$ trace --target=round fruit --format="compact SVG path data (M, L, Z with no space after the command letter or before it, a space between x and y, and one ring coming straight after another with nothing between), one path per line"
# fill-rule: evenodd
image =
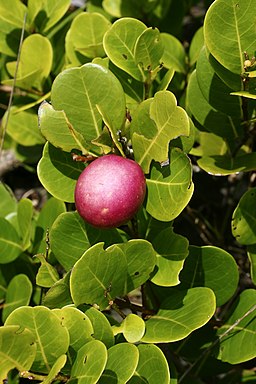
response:
M96 227L103 228L110 228L117 227L125 223L134 216L142 204L146 193L146 182L144 174L139 164L132 160L114 154L110 154L98 158L88 165L79 177L75 190L75 202L77 210L81 217L86 221Z

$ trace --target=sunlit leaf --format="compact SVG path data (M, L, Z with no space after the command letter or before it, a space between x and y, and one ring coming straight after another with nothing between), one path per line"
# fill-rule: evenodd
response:
M11 312L17 308L24 306L29 304L31 297L33 288L31 282L27 276L23 274L18 274L12 278L9 284L6 292L6 296L3 310L2 317L3 323Z
M255 15L255 5L253 0L240 0L236 1L232 0L218 0L213 2L206 15L204 25L204 33L206 45L213 56L226 68L235 73L240 74L244 71L244 51L250 56L253 56L256 43L255 26L252 21Z
M0 379L2 383L5 380L9 371L15 368L21 371L25 371L30 369L34 360L36 353L36 348L35 337L31 331L27 329L20 330L20 327L15 325L11 325L7 326L0 326L0 356L1 362Z
M171 342L183 339L196 329L201 327L208 322L215 312L215 295L211 289L203 287L197 287L186 290L173 289L172 294L161 303L160 308L156 314L146 321L146 332L142 340L143 341L149 343L164 343Z
M192 177L190 160L184 153L175 148L171 150L170 159L170 164L162 167L160 164L154 164L151 170L150 177L147 181L148 194L147 198L146 207L147 211L155 218L162 221L170 221L179 215L188 203L193 193L193 184L191 178Z
M40 306L32 307L24 306L13 311L6 320L6 325L19 325L22 329L25 328L29 330L33 335L36 341L37 349L36 356L31 369L35 371L48 373L56 360L67 351L69 344L69 334L66 328L61 323L58 317L46 307Z

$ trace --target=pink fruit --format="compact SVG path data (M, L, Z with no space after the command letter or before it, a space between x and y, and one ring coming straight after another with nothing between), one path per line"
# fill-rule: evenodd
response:
M139 164L132 160L114 154L110 154L98 158L88 165L78 178L75 190L75 202L77 210L81 217L86 221L96 227L103 228L110 228L117 227L125 223L134 216L142 204L146 193L146 182L144 174Z

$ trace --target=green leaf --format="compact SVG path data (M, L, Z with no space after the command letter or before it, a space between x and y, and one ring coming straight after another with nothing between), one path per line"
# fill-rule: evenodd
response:
M154 268L156 261L156 253L150 242L142 239L134 239L122 244L116 244L111 247L121 250L126 261L127 265L127 277L123 276L122 275L122 279L125 280L125 289L123 293L128 293L135 289L144 283L149 277L151 273Z
M116 384L127 383L133 374L138 364L139 358L139 352L137 347L131 344L127 343L121 343L115 345L108 350L108 360L102 375L98 383L101 384Z
M33 334L30 330L26 329L21 330L19 326L10 325L0 327L0 358L1 362L0 381L3 382L7 378L8 372L12 369L16 368L20 371L26 371L30 369L34 360L36 353L36 347L35 338Z
M23 250L25 250L29 247L31 243L32 227L32 220L34 212L33 204L31 200L27 199L21 199L18 204L17 211L17 215L19 231L20 238L22 239L22 244Z
M255 168L256 155L254 151L250 153L247 153L243 155L240 155L234 158L227 155L223 155L205 156L198 160L198 165L204 170L209 173L213 175L223 175L223 176L232 174L240 172L248 172L254 170Z
M239 277L237 264L232 256L227 252L217 247L211 246L204 246L200 247L190 246L188 255L185 261L183 269L180 274L181 283L180 288L183 289L199 286L204 286L212 289L216 297L216 305L220 306L226 303L233 295L237 289Z
M196 329L201 327L208 322L213 315L216 307L215 302L215 295L211 289L204 287L198 287L180 291L176 288L172 288L172 294L161 303L160 308L156 314L146 321L146 332L141 342L152 343L165 343L177 341L183 339Z
M107 359L107 350L105 346L100 340L94 340L87 343L82 347L78 350L77 357L72 367L71 374L70 383L76 382L79 384L92 384L97 383L106 365Z
M183 267L184 261L188 254L188 240L184 237L180 235L175 234L172 228L170 227L159 232L156 237L152 239L152 244L157 253L157 260L156 267L153 274L153 277L150 279L154 284L162 286L173 286L179 284L179 274Z
M93 327L94 332L93 337L97 340L99 340L105 344L107 348L109 348L114 345L114 336L112 328L105 315L97 309L93 307L88 306L84 311L85 315L87 315L91 322Z
M102 241L108 246L116 242L121 242L122 238L121 237L116 229L106 230L102 230L96 229L86 223L77 212L68 212L59 215L59 216L54 223L50 231L50 242L51 248L60 264L68 271L90 246Z
M114 299L116 296L121 295L124 291L125 282L122 277L126 274L126 261L124 256L118 247L111 247L105 250L103 247L104 243L97 243L85 252L83 256L76 262L71 272L70 284L71 296L76 306L85 303L99 306L100 309L105 309L109 305L109 301ZM83 279L85 275L87 279Z
M123 333L124 338L126 339L128 343L135 343L141 340L145 332L145 323L143 319L137 315L133 314L128 314L126 318L117 326L112 326L113 331L115 335L120 334L118 333Z
M36 284L39 286L49 288L55 283L60 279L56 270L51 264L46 261L45 256L41 254L34 255L41 263L36 276Z
M23 274L16 274L12 279L9 284L6 292L6 296L3 310L2 315L2 321L4 322L9 315L13 311L17 308L28 305L30 301L33 289L32 284L28 277Z
M0 247L1 251L0 258L0 264L4 264L9 263L13 261L21 254L23 249L18 235L14 227L5 219L0 217Z
M15 83L16 86L21 88L28 89L36 88L37 90L42 91L43 87L45 81L49 75L51 70L53 57L53 52L51 44L49 40L45 37L39 34L32 34L23 41L20 58L17 75ZM10 73L12 77L14 77L16 65L16 61L11 63L7 63L7 68ZM13 85L13 80L5 80L4 83L9 85Z
M193 37L191 43L189 47L189 63L191 67L195 64L199 56L201 50L204 45L204 36L203 27L199 27L201 28L198 28Z
M193 193L193 189L191 165L189 158L182 152L179 149L173 148L170 155L170 164L162 167L158 164L154 164L151 170L150 177L147 181L148 194L146 204L146 208L150 215L151 215L158 220L163 221L170 221L179 215L186 206L191 198Z
M48 238L51 228L55 221L62 213L66 211L66 207L63 201L61 201L55 198L51 197L45 203L41 209L36 222L35 237L33 243L34 247L33 249L33 253L39 253L46 254L46 249L48 245ZM51 248L51 243L50 246Z
M50 0L28 0L28 16L31 21L34 21L40 32L46 32L58 22L64 15L68 9L70 5L70 0L57 0L53 2Z
M234 73L241 74L244 70L244 51L251 57L253 56L256 43L255 26L252 21L255 15L255 5L253 0L216 0L208 10L205 18L204 27L204 34L207 47L213 56L227 69Z
M66 328L61 323L57 316L47 308L42 306L30 307L24 306L13 311L6 320L6 325L18 325L23 329L25 328L31 331L31 332L35 338L37 346L37 351L35 359L31 368L32 371L47 373L49 373L56 360L67 351L69 344L69 334Z
M0 52L4 54L8 55L12 57L16 57L18 50L21 33L24 21L24 17L26 12L26 6L19 0L11 0L7 3L3 1L0 4L0 22L1 26L0 37Z
M161 33L161 39L164 46L164 51L163 55L161 59L165 68L172 69L175 71L186 74L187 70L186 55L185 50L183 46L179 40L174 36L171 35L167 33Z
M17 209L17 201L9 187L1 181L0 182L0 217L6 218L8 215L16 213Z
M72 160L71 155L56 148L47 142L44 148L43 155L38 165L38 176L40 181L43 185L52 195L58 199L69 202L74 202L74 191L77 180L80 174L84 168L84 164L79 163Z
M76 308L67 306L61 309L56 309L52 311L58 316L61 321L62 325L67 328L70 336L70 345L76 352L86 343L92 340L92 338L94 331L90 319L83 312Z
M225 84L218 76L209 62L207 52L204 46L199 55L196 67L197 71L196 70L198 84L202 93L204 97L211 106L217 110L225 114L229 115L231 120L233 120L234 128L239 131L236 134L237 136L243 132L242 130L235 127L239 127L242 116L242 111L241 100L238 98L232 98L231 95L232 89Z
M65 274L63 278L59 280L48 290L43 298L43 305L44 305L51 309L56 308L61 308L66 305L73 304L72 299L70 293L69 285L70 279L70 272L66 274Z
M175 95L168 91L159 91L154 96L154 98L147 100L140 104L132 121L131 127L132 137L132 142L134 151L135 159L141 166L145 173L149 172L150 163L153 159L156 161L163 162L168 159L169 142L174 139L182 135L187 136L189 135L190 127L188 115L181 107L177 106Z
M78 15L73 21L70 28L69 33L69 38L74 50L87 57L88 58L92 59L96 57L102 57L106 56L103 46L103 35L107 32L111 25L110 21L108 20L102 15L98 13L91 13L85 12Z
M56 360L49 373L45 379L40 383L43 384L51 384L54 380L58 374L65 365L67 360L67 355L63 354Z
M247 248L248 257L250 262L250 272L251 278L254 284L256 284L256 246L254 243L253 245L249 245Z
M51 96L51 100L53 107L56 111L64 111L67 118L74 130L74 132L78 132L83 138L85 142L89 143L93 140L99 137L102 131L102 125L103 119L117 140L117 132L124 124L126 112L125 105L125 96L122 87L120 83L110 70L97 64L89 63L80 67L67 69L60 73L55 79L52 87ZM55 121L52 128L50 124L48 128L52 135L55 125ZM87 150L98 148L90 144Z
M241 131L241 127L238 131L238 126L234 126L233 120L225 113L219 111L209 104L209 103L205 98L199 86L197 78L197 69L190 76L188 85L187 90L187 106L198 123L200 124L199 129L201 130L201 126L206 130L219 136L226 138L230 141L230 144L232 144L232 140L238 138Z
M55 111L52 105L44 101L40 106L38 111L39 125L40 130L43 136L51 143L56 147L62 149L63 151L70 152L74 149L80 150L83 154L87 154L87 150L84 148L88 145L85 141L82 135L73 128L71 124L68 120L66 115L64 111Z
M142 68L143 71L146 72L152 71L160 65L160 61L163 54L164 48L159 30L156 28L148 28L143 31L136 41L134 49L134 53L135 63Z
M256 98L256 92L255 90L253 91L242 91L232 92L231 95L244 97L255 100Z
M7 132L17 143L26 146L31 146L44 144L45 140L41 134L38 129L38 121L36 113L30 110L18 112L18 107L11 107L9 117L6 112L3 118L3 124L5 124L8 118Z
M232 231L233 235L240 244L250 245L256 243L256 188L250 188L247 192L243 194L233 214L232 219Z
M141 384L145 383L152 384L158 383L165 384L170 384L170 374L168 364L164 355L160 348L155 345L151 344L146 345L142 344L138 345L139 355L139 361L134 376L127 382L130 384Z
M231 314L225 322L225 324L219 328L218 333L220 340L218 358L225 362L232 364L238 364L253 359L256 355L256 351L255 347L256 343L256 323L255 310L247 315L246 314L255 306L256 298L256 291L253 289L245 289L240 295L234 304L231 310ZM228 332L226 336L224 332Z
M146 30L146 25L140 21L136 19L126 17L118 20L113 23L112 27L108 30L104 36L103 44L105 51L110 59L115 65L123 70L128 73L137 80L141 81L143 80L143 76L141 71L136 63L135 54L135 47L137 40L142 33Z

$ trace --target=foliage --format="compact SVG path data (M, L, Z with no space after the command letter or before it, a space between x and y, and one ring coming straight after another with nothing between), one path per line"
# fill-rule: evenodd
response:
M45 384L63 382L83 384L108 383L255 383L256 331L256 189L254 185L256 164L255 142L256 82L255 56L256 45L254 0L225 0L205 1L202 17L193 18L193 11L200 9L200 1L143 0L87 1L85 7L75 8L69 1L33 0L0 0L0 67L2 119L1 152L12 150L28 173L35 173L48 194L43 206L35 206L29 197L17 198L9 187L6 175L0 185L0 296L1 308L0 345L0 382L17 383L27 379ZM109 230L99 230L84 222L74 208L74 190L77 179L89 159L114 152L122 156L134 157L146 175L147 195L143 206L134 219L122 227ZM186 43L182 26L186 15L194 21L194 29Z

